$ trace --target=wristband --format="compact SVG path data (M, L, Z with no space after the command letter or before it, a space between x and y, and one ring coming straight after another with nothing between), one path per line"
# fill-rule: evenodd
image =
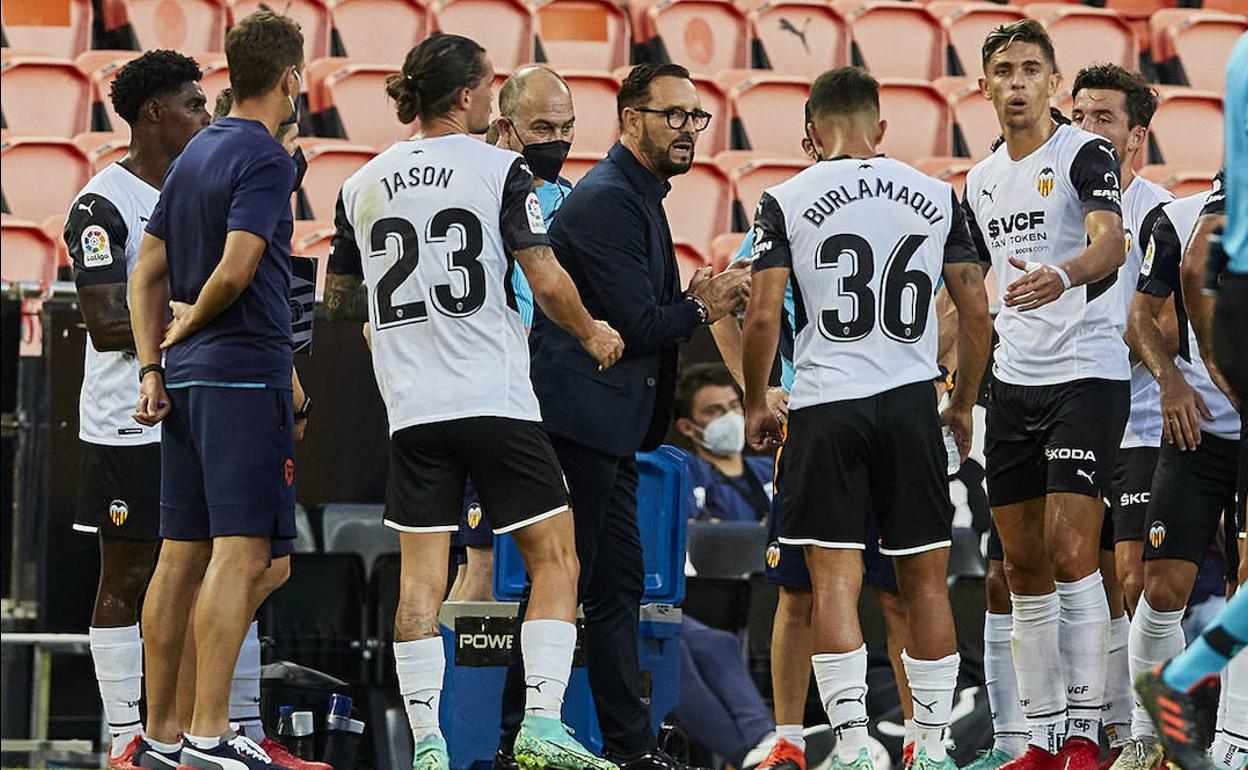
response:
M700 298L695 295L687 295L687 298L693 302L697 311L699 324L704 325L709 322L709 310L705 302Z
M307 419L311 411L312 401L311 397L305 395L305 400L302 406L294 414L295 421L300 420Z
M1042 268L1048 268L1054 271L1062 282L1063 286L1063 291L1071 289L1072 282L1068 274L1064 269L1057 265L1049 265L1034 261L1027 261L1025 271L1029 273Z
M153 372L159 373L163 380L165 372L164 367L160 364L149 364L141 367L139 374L139 380L141 384L147 374Z

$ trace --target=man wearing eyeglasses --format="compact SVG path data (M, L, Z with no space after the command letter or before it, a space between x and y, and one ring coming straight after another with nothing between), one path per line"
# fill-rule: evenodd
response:
M537 311L531 334L531 375L544 423L567 480L575 516L588 671L607 755L624 770L669 770L683 767L657 748L648 707L641 699L638 660L638 616L643 590L643 559L636 514L637 471L633 453L658 447L671 421L679 345L698 328L742 307L748 293L749 270L738 268L710 277L708 268L697 272L683 293L663 201L670 187L667 180L690 170L699 134L710 123L686 68L671 64L643 64L632 69L616 96L621 138L567 197L549 231L558 261L575 281L586 309L618 330L625 343L624 356L605 372L579 350L579 343ZM494 767L510 766L511 745L523 711L524 689L522 661L515 659L509 671L503 699L503 736Z

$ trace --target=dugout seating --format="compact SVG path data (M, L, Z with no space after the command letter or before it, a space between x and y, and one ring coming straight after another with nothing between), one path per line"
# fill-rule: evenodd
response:
M6 131L0 143L0 158L3 164L4 199L13 215L38 222L55 215L64 216L74 196L85 184L91 176L91 166L89 160L71 140L59 137L16 134Z
M849 38L847 24L831 6L818 0L765 0L748 8L747 17L750 31L754 66L769 69L776 73L813 79L823 72L849 63Z
M1187 9L1174 9L1160 10L1152 15L1149 22L1151 32L1153 56L1163 77L1167 82L1220 92L1225 88L1225 67L1235 42L1248 28L1248 3L1240 1L1238 15L1209 10Z
M56 278L57 262L57 244L39 224L7 215L0 215L0 249L3 253L3 259L0 263L0 280L15 281L50 282Z
M97 173L109 165L123 158L128 152L129 137L128 133L100 131L80 133L73 138L73 142L87 157L93 173Z
M696 160L688 173L670 179L671 190L663 202L674 240L687 241L702 257L701 264L710 264L704 256L714 236L730 229L731 217L731 187L727 176L712 161Z
M811 85L810 79L796 76L772 74L766 71L743 69L722 71L717 79L718 86L728 95L731 115L733 146L781 157L792 156L801 157L800 138L805 104Z
M77 57L73 62L83 75L87 77L91 85L91 129L97 131L114 131L129 134L129 126L116 113L111 102L110 91L112 81L122 66L142 54L138 51L109 49L87 51Z
M166 49L182 51L223 51L225 31L229 22L229 9L224 0L179 0L175 4L164 0L102 0L104 29L111 30L128 28L132 41L139 50Z
M520 0L434 0L430 4L434 30L467 36L475 40L487 50L496 71L511 71L523 63L535 60L536 23L532 9Z
M730 3L717 0L633 0L632 5L634 39L649 60L681 63L692 72L708 76L727 69L748 67L750 62L750 37L748 21L741 10Z
M881 116L888 121L888 127L879 148L881 152L907 162L926 156L947 154L951 152L951 109L942 94L925 81L894 78L881 80L880 96Z
M600 157L606 153L619 137L619 124L616 111L616 94L620 83L607 71L588 71L570 70L560 72L567 82L572 92L576 119L575 148L580 152L593 153Z
M673 247L682 290L687 289L694 274L698 270L710 264L709 260L705 255L704 251L695 244L679 238L674 238Z
M953 122L953 152L977 161L991 154L991 145L1000 134L1001 130L992 103L984 98L975 78L965 77L942 77L933 82L933 86L944 95L952 110Z
M386 78L399 72L399 65L383 65L335 57L315 61L308 65L306 72L308 84L308 107L323 136L346 138L357 144L383 148L396 141L410 137L415 131L415 124L402 125L398 122L394 106L385 94L384 85Z
M271 7L290 17L299 24L303 35L305 63L330 55L330 44L332 24L327 0L282 0L281 4L269 3ZM259 8L265 0L227 0L230 7L231 23L235 23Z
M877 77L891 77L932 79L944 74L944 37L940 24L922 4L900 0L833 0L832 5L847 22L852 43L852 64L866 67Z
M1148 161L1153 164L1186 165L1214 169L1221 164L1223 155L1223 119L1221 97L1218 93L1192 90L1178 87L1159 87L1160 101L1150 125Z
M71 59L91 47L94 13L92 0L61 0L55 3L44 0L6 0L0 8L3 19L1 28L6 47L36 51L52 56Z
M91 84L70 59L56 58L40 54L5 49L0 55L0 92L5 128L14 131L71 137L90 128L91 110Z
M1196 168L1183 166L1147 165L1138 170L1139 175L1165 187L1178 198L1210 190L1218 168Z
M400 64L408 51L428 34L430 27L429 13L426 5L418 0L336 0L331 6L331 16L339 47L345 56L371 60L383 57L395 64Z
M539 50L550 67L560 69L612 71L629 63L631 31L628 15L624 8L609 0L539 0L534 5L536 17Z
M337 200L343 182L374 157L375 153L371 146L330 139L300 139L308 166L299 193L298 219L332 220L335 214Z
M1059 70L1069 82L1073 82L1074 76L1080 69L1093 63L1106 62L1118 64L1130 70L1138 69L1138 46L1134 30L1123 18L1111 10L1069 3L1031 3L1025 7L1026 16L1040 21L1055 41L1056 56Z
M750 151L727 151L716 156L713 161L728 177L732 186L733 210L733 231L743 232L749 227L763 191L790 178L809 166L809 161L804 158L778 158L769 154ZM712 264L716 264L714 239L709 249Z
M953 76L977 76L981 70L981 49L986 36L994 27L1026 18L1021 9L1013 6L994 3L959 0L937 0L926 5L928 11L939 20L946 36L946 71Z
M383 524L380 514L343 520L336 523L332 540L327 537L325 543L325 553L350 553L360 555L366 568L366 576L377 558L384 554L398 554L400 549L398 533Z

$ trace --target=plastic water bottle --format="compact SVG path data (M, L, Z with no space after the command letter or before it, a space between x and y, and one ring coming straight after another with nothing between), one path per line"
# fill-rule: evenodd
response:
M961 459L959 450L951 428L947 426L942 426L942 434L947 455L947 476L951 477L957 474L960 469Z
M352 770L365 726L364 722L351 718L353 703L351 696L335 693L329 697L326 718L326 743L322 761L329 764L336 770Z
M304 759L312 759L314 723L312 711L295 711L289 706L279 707L278 740L295 756Z

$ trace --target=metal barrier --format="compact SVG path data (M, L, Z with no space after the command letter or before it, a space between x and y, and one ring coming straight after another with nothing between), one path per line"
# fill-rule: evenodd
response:
M94 747L90 740L48 740L48 732L51 686L52 656L54 652L77 654L89 654L89 636L84 634L20 633L5 633L0 638L0 646L27 646L33 648L30 726L30 739L5 739L0 742L0 753L26 753L30 755L30 767L45 767L47 754L53 752L62 752L76 754L94 754Z

